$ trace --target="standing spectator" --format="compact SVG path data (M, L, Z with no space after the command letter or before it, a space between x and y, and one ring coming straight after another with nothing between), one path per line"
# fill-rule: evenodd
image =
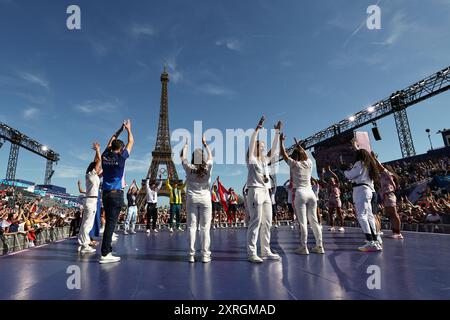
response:
M137 185L135 180L133 180L132 184L129 189L127 193L127 203L128 207L127 214L124 226L124 234L127 235L129 230L130 234L135 234L135 227L137 215L137 205L136 203L137 197L139 193L139 189Z
M173 233L174 219L175 217L176 221L176 228L179 232L184 230L180 227L182 200L182 192L186 184L186 183L179 184L175 181L172 186L170 183L171 175L170 172L166 182L166 187L169 192L170 200L170 213L169 232Z
M157 206L158 200L158 193L162 186L162 178L160 174L159 179L159 183L157 187L155 183L149 184L150 179L151 178L147 177L146 182L146 204L147 206L146 229L147 234L150 234L150 222L152 219L152 228L154 233L158 233L156 226L158 215L158 210Z

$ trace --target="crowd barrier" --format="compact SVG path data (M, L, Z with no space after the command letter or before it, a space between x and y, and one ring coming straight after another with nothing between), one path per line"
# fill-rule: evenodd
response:
M5 234L0 237L0 255L5 255L11 253L20 251L31 247L30 242L27 236L27 232L18 232L14 233ZM37 246L65 239L70 236L70 226L66 226L62 227L54 227L46 229L41 229L36 232L36 240L34 241L34 245Z

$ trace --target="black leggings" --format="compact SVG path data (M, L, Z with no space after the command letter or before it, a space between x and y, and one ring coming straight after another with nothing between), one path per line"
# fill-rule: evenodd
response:
M148 231L150 228L150 219L152 219L152 229L156 229L157 216L158 212L157 208L157 204L149 203L147 205L147 222L146 227Z

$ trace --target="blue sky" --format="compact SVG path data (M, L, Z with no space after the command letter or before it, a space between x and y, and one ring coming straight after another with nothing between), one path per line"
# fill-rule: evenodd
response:
M238 0L216 1L205 0L131 1L114 0L38 1L0 0L0 120L18 129L60 153L61 157L52 183L66 187L76 194L76 180L81 179L92 154L90 147L92 141L97 140L103 145L125 117L132 119L136 138L136 145L127 169L128 180L141 178L146 175L154 148L161 87L159 78L163 63L167 63L171 79L169 89L170 127L193 130L193 121L202 120L204 129L253 128L261 114L265 114L271 127L280 118L284 123L286 136L304 138L416 81L449 65L450 47L450 0L410 0L380 1L382 30L368 30L365 25L367 7L379 0L300 1ZM429 144L424 130L429 127L433 133L450 125L450 94L446 93L408 109L413 136L418 154L427 151ZM384 161L401 157L393 117L378 122L383 142L373 142L373 147ZM42 183L46 161L21 149L17 177ZM237 165L218 165L214 169L226 185L240 189L246 178L246 167ZM82 31L69 31L66 27L66 8L71 4L80 5L82 13ZM0 150L0 175L5 175L9 146L8 142ZM440 136L433 134L433 142L436 147L444 145ZM282 170L278 181L287 179L286 170Z

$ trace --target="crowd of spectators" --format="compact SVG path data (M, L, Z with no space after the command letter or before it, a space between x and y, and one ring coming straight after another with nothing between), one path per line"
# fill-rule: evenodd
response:
M443 156L441 157L424 159L420 161L409 161L401 160L388 163L398 177L398 188L396 192L398 202L397 207L402 223L416 224L429 223L444 223L450 220L450 206L449 185L446 187L440 187L432 183L433 179L437 177L447 177L450 173L450 166L449 157ZM343 211L345 220L352 221L357 221L352 203L352 185L342 177L340 186L343 205ZM328 197L326 189L323 187L319 193L319 205L322 215L327 216L328 212L327 209ZM422 184L426 184L426 189L412 202L409 197L415 188ZM381 216L382 221L388 222L390 218L383 216L383 206L379 204L376 210Z
M81 211L77 208L71 208L65 207L48 199L43 198L12 187L0 188L0 234L4 244L6 243L7 237L16 234L20 234L26 237L28 246L31 247L35 246L37 238L40 232L54 228L70 226L70 234L74 235L78 233L79 224L81 223Z

